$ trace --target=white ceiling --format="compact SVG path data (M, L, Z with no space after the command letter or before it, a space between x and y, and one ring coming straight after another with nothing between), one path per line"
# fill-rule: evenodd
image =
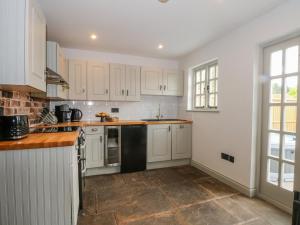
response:
M164 5L157 0L39 0L47 19L48 28L48 39L57 41L64 47L113 52L145 56L167 58L175 58L180 57L194 50L204 44L262 14L281 3L288 0L171 0ZM98 34L98 40L92 41L89 37L92 32ZM164 49L158 51L157 47L161 42L164 46Z

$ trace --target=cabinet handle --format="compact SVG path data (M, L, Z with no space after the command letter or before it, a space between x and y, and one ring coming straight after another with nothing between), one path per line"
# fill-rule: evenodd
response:
M124 89L122 89L122 94L124 97Z
M166 91L166 85L164 85L164 91Z
M129 96L129 90L127 90L127 96Z
M106 94L108 94L108 89L106 89Z
M160 85L160 90L162 90L162 85Z
M169 124L169 133L171 130L171 126Z
M103 140L101 139L103 139L101 135L100 138L100 142L101 144Z
M85 93L85 89L82 89L82 92Z
M96 128L92 128L93 133L94 132L98 131L98 129Z
M180 125L180 129L184 128L184 125Z

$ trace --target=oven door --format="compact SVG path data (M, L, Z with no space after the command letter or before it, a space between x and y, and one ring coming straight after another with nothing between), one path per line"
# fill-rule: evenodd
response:
M83 143L79 146L78 153L78 168L79 186L79 208L81 211L84 207L83 202L84 191L85 183L86 162L86 145L87 144Z

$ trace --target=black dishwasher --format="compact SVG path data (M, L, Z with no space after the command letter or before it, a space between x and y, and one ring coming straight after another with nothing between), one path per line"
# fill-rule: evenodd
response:
M146 169L146 165L147 131L147 127L144 125L130 125L126 126L122 126L121 133L121 173L127 173L131 172L142 171Z

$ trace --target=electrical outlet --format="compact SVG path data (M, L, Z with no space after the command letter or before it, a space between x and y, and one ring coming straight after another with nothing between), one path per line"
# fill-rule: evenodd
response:
M111 108L111 113L119 113L119 108Z
M234 156L229 155L225 153L221 153L221 159L228 161L232 163L234 163L235 159Z

